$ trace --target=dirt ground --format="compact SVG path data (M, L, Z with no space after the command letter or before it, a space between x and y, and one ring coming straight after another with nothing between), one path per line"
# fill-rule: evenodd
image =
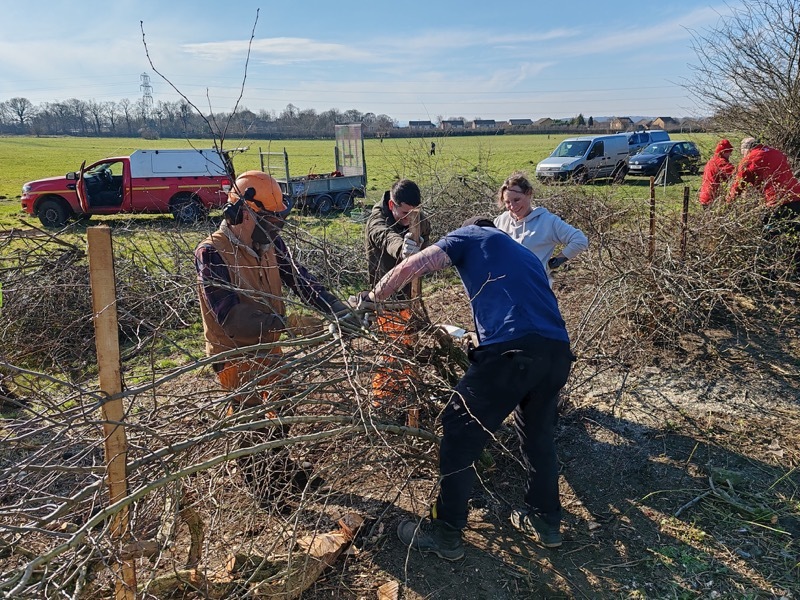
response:
M711 384L657 371L629 377L607 375L591 392L575 398L561 419L558 434L561 469L560 487L565 514L562 547L554 551L538 547L508 523L510 508L519 504L523 482L523 470L517 461L513 430L505 426L491 450L496 465L484 471L473 494L465 559L450 563L429 555L407 552L393 534L397 523L406 516L424 514L430 501L434 470L420 474L420 481L406 489L394 506L375 505L353 497L354 508L363 507L373 518L381 510L378 541L361 541L357 551L340 562L316 585L309 598L375 598L375 587L392 580L401 583L401 599L629 598L797 598L800 587L799 559L800 513L797 466L800 461L800 423L796 389L765 380L748 382L731 377Z
M564 394L557 435L561 496L564 512L562 548L544 549L509 525L510 510L520 504L524 482L513 428L507 421L488 450L493 460L482 463L471 501L464 559L452 562L408 551L394 534L401 519L425 515L436 493L436 447L430 441L405 439L394 448L391 443L359 446L363 437L325 447L326 455L311 457L329 484L315 491L298 511L286 516L261 509L246 492L234 461L190 480L208 529L200 568L217 573L233 548L262 554L272 541L314 531L332 531L341 515L353 511L367 520L355 542L302 596L309 599L374 600L379 586L397 581L401 600L498 600L553 598L687 599L694 598L800 599L800 385L798 353L776 354L769 339L742 344L724 332L709 330L686 334L674 359L638 368L603 368L580 356ZM217 385L209 369L176 379L172 392L189 398ZM449 297L428 309L448 323L467 314L465 306ZM435 414L442 407L440 397L423 414L423 425L436 430ZM710 371L706 361L711 352L725 357ZM797 331L785 331L789 346L796 350ZM206 598L206 592L188 592L170 597ZM176 547L186 547L186 532ZM201 419L189 410L185 419ZM172 566L186 562L178 555Z
M513 528L508 519L512 507L519 506L525 482L513 430L508 420L489 449L495 464L482 469L472 496L464 559L453 563L406 550L393 533L402 518L425 515L434 496L435 468L423 469L390 504L351 497L356 508L363 505L377 535L357 541L354 553L339 561L309 593L308 598L375 598L377 586L392 581L400 582L400 599L477 600L535 598L800 598L800 386L797 331L785 330L789 355L772 352L778 345L752 338L744 345L724 331L706 330L684 335L674 359L638 369L597 369L579 360L564 394L557 438L559 452L564 546L555 550L544 549ZM465 308L448 296L431 312L452 323ZM711 371L706 365L709 354L724 356Z
M311 599L374 599L381 584L399 582L399 599L494 600L529 598L788 598L800 598L800 409L796 358L766 356L754 345L737 352L731 344L729 368L712 377L698 368L702 350L693 333L683 345L693 350L683 355L682 364L633 370L612 369L598 373L579 361L564 396L557 436L560 465L560 489L564 509L563 546L555 550L544 549L513 528L508 519L512 507L519 506L524 483L513 427L507 421L489 448L493 464L479 467L479 481L472 494L464 560L449 562L406 550L393 533L401 519L425 515L435 495L435 448L418 441L419 450L433 461L427 467L418 462L408 478L403 455L376 456L373 477L360 476L349 485L339 477L339 487L299 517L298 525L332 528L338 515L354 510L368 521L351 549L302 596ZM703 339L714 339L715 332L698 332Z

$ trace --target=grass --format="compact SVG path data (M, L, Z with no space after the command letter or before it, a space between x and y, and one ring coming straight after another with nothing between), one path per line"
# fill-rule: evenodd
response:
M499 183L512 171L521 170L533 173L538 162L545 158L566 135L531 134L463 137L432 136L428 138L369 139L364 143L368 177L366 205L373 205L396 179L406 177L416 179L425 186L426 179L446 170L467 174L481 169ZM20 211L19 197L25 181L56 176L79 169L84 160L90 163L105 157L130 154L135 149L211 147L211 140L145 140L138 138L94 138L64 137L42 138L23 136L0 138L0 163L3 167L0 177L0 230L21 226L19 218L26 216ZM250 146L249 151L233 158L238 172L260 168L259 151L288 151L291 175L314 172L322 173L334 170L334 144L332 140L235 140L225 143L225 147ZM647 198L649 182L646 178L629 178L616 192L623 198ZM687 138L697 143L704 157L709 157L719 136L712 134L675 134L673 138ZM659 190L657 197L680 203L683 186L678 185ZM700 180L700 176L685 178L694 199ZM429 156L430 140L436 138L437 155Z

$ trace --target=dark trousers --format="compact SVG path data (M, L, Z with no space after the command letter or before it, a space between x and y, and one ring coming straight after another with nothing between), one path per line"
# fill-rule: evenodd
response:
M525 501L529 509L550 524L560 524L561 512L558 488L558 470L554 437L558 393L567 381L573 357L568 343L551 340L532 334L518 340L478 347L472 354L470 368L455 388L442 418L444 432L440 450L440 492L432 515L459 529L467 524L467 506L476 474L473 464L480 455L487 441L512 411L528 476Z

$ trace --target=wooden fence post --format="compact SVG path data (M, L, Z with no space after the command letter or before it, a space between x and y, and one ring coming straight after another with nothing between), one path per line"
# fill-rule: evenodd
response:
M651 176L650 179L650 202L649 225L649 241L647 258L649 262L652 262L655 251L655 227L656 223L655 200L655 178Z
M421 246L420 227L420 209L417 207L409 212L409 232L411 237L414 242ZM411 291L412 307L417 311L421 302L422 288L421 278L416 277L411 280Z
M683 193L683 205L681 219L680 257L681 261L685 260L687 247L688 225L689 199L689 187L685 185Z
M416 320L425 315L425 310L422 301L422 282L420 277L414 277L411 282L411 310ZM422 244L420 232L420 207L415 207L409 214L409 232L413 241L421 247ZM416 428L419 428L420 411L418 407L409 407L407 413L407 426Z
M88 253L100 388L103 393L110 397L120 394L122 390L115 280L111 231L106 225L87 228ZM111 504L127 496L127 443L124 425L124 410L121 397L102 403L102 412L107 480ZM123 558L112 566L115 576L115 600L135 600L136 586L135 561L131 558ZM124 507L113 518L111 532L119 547L130 537L128 508Z

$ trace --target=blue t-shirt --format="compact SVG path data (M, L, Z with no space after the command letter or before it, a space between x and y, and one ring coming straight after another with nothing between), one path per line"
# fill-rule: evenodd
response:
M471 304L476 328L481 344L490 344L514 340L533 333L549 339L569 342L568 335L554 295L549 285L543 265L532 252L498 229L471 225L451 232L434 244L447 254L460 276Z

